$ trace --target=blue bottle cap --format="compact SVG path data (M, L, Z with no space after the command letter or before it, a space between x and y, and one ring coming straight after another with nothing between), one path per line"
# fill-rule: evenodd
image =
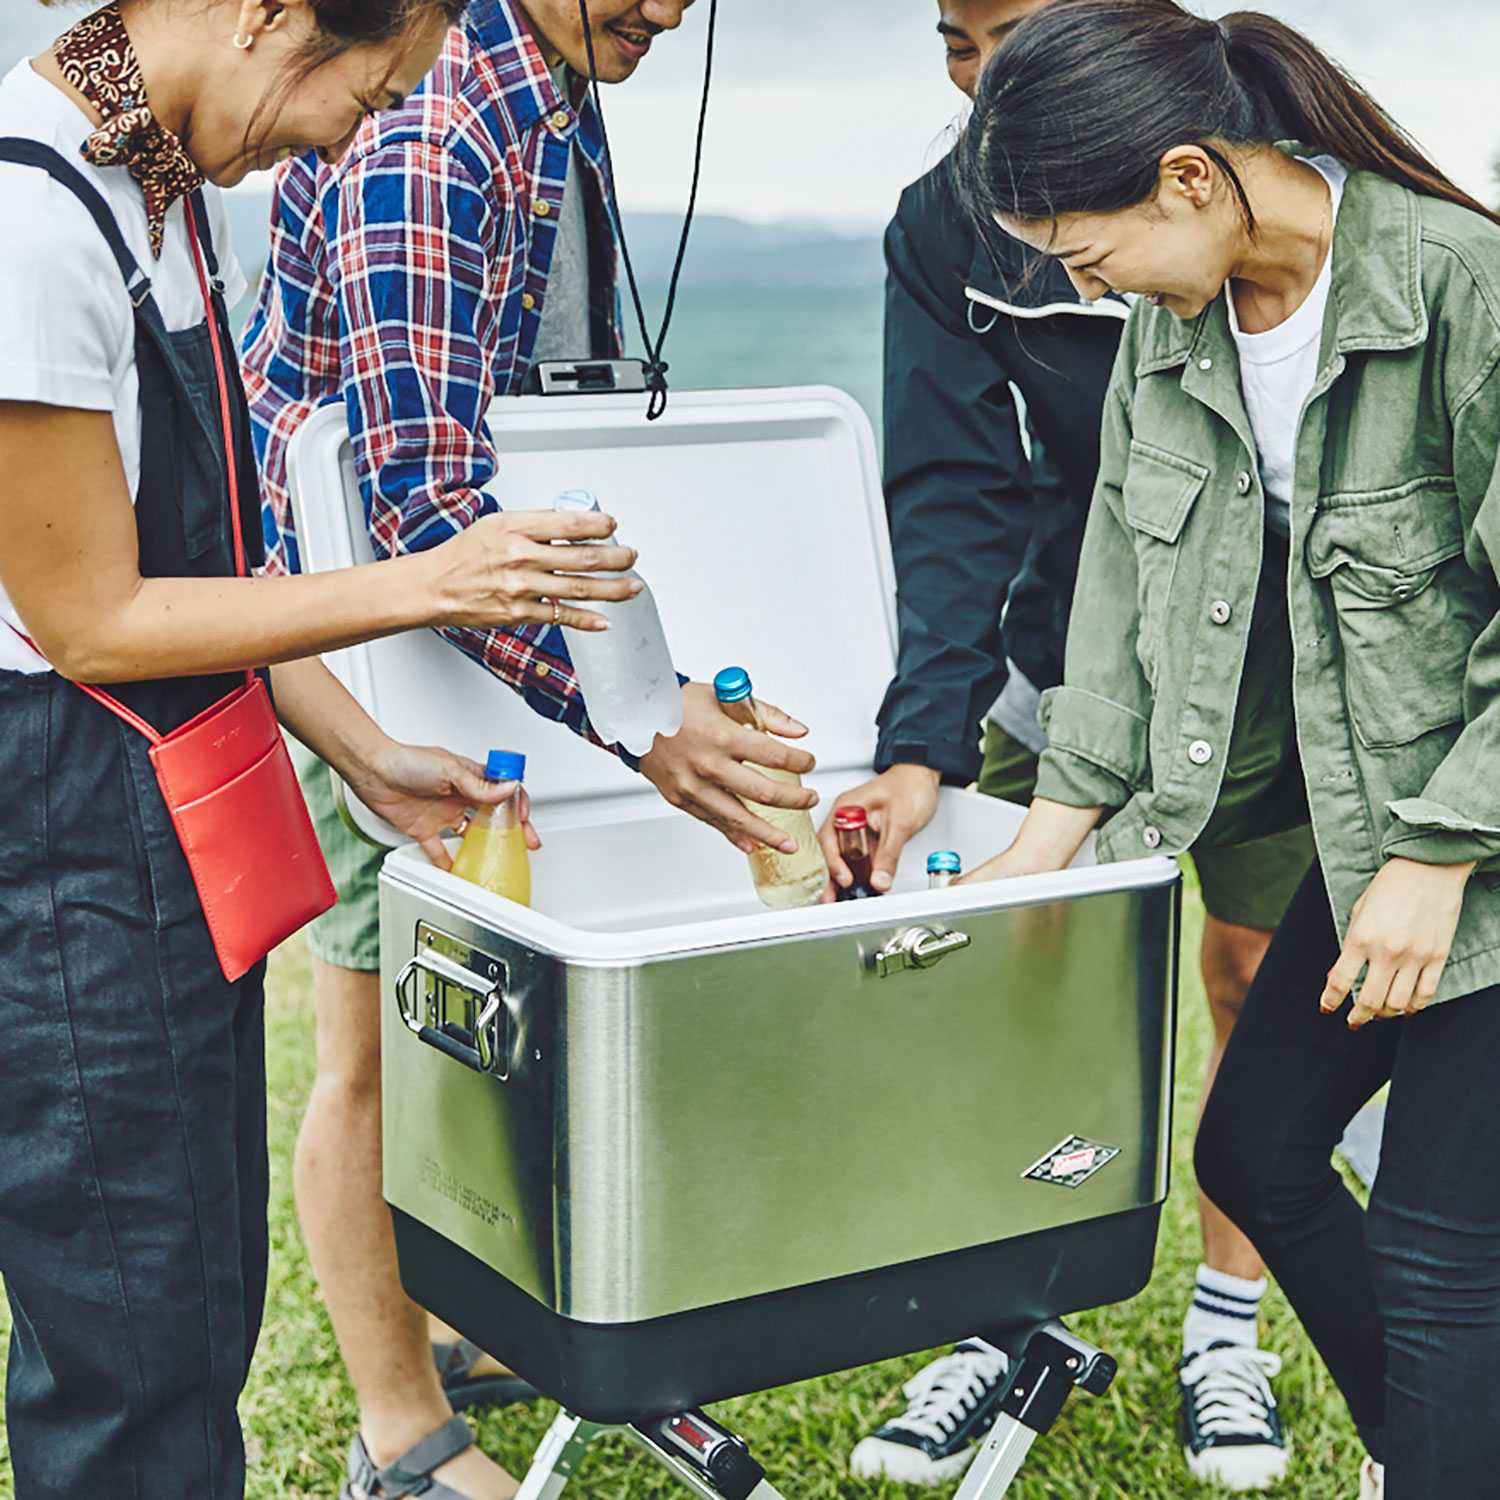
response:
M597 512L601 507L592 492L584 489L573 489L561 493L554 502L553 510L561 512Z
M960 874L962 870L962 862L959 854L953 851L938 851L929 855L927 861L927 871L929 875L939 873Z
M741 701L751 696L753 691L753 685L747 672L742 667L730 667L719 672L714 680L714 688L717 699L722 703L731 703Z
M524 781L526 768L526 756L520 753L503 750L492 750L489 754L485 771L486 779L490 781Z

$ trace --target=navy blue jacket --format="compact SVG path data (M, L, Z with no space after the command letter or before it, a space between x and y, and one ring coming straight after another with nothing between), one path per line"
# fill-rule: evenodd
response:
M876 767L915 762L939 770L948 782L966 784L979 774L979 725L1007 681L1007 657L1043 690L1062 681L1064 643L1085 519L1097 476L1102 406L1128 307L1112 297L1094 305L1080 300L1062 268L997 231L983 243L958 202L946 161L906 190L886 235L887 285L885 340L885 490L898 584L898 669L880 711ZM1047 457L1028 461L1014 389L1020 392L1031 431Z

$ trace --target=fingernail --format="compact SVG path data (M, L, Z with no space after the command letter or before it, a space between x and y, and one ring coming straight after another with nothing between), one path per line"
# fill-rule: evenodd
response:
M781 852L789 855L797 853L799 847L796 840L789 837L781 842L778 847Z
M804 733L808 731L808 726L792 718L790 722L793 728Z
M644 589L644 583L640 580L630 580L630 591L632 595L638 594Z
M736 846L740 851L748 856L754 852L754 845L749 839L737 841Z
M884 890L888 889L892 883L890 875L882 870L873 874L871 882L877 889Z

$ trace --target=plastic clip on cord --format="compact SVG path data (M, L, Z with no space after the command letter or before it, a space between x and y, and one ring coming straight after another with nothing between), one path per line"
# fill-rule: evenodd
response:
M647 421L655 421L665 413L668 397L668 366L663 356L696 208L711 86L718 0L710 0L703 92L696 135L692 181L683 227L668 290L661 327L655 342L651 339L618 205L613 164L601 96L588 0L578 0L589 65L589 85L600 127L606 166L606 204L620 247L646 357L644 372L648 394Z

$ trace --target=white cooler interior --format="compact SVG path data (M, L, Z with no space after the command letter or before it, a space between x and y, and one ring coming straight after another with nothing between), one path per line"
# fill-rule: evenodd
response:
M870 776L876 715L896 665L895 595L885 511L872 430L863 412L841 391L810 389L674 393L666 417L647 424L639 396L507 399L494 404L488 421L500 460L492 490L506 509L545 508L564 488L591 488L617 520L658 600L678 670L701 682L731 663L748 668L759 695L808 722L822 804ZM330 655L328 663L387 732L414 743L442 743L477 759L496 746L528 753L528 785L545 848L534 860L533 910L520 909L430 868L418 850L402 850L393 869L448 903L479 912L549 951L613 958L669 948L747 942L872 920L866 902L770 914L756 900L744 858L715 832L666 806L649 784L614 757L539 716L513 691L431 632L414 632ZM305 566L319 571L372 558L342 409L332 406L310 418L291 446L293 502ZM978 795L947 789L934 824L908 848L895 896L882 898L878 920L896 921L927 904L924 855L937 848L957 849L969 869L1010 843L1022 812ZM1054 900L1134 883L1130 871L1094 872L1091 845L1071 872L1015 883L999 905ZM397 833L357 803L348 810L364 832L393 846ZM998 904L994 886L985 894L941 897L947 908ZM1138 870L1142 883L1160 883L1164 861L1147 859Z

